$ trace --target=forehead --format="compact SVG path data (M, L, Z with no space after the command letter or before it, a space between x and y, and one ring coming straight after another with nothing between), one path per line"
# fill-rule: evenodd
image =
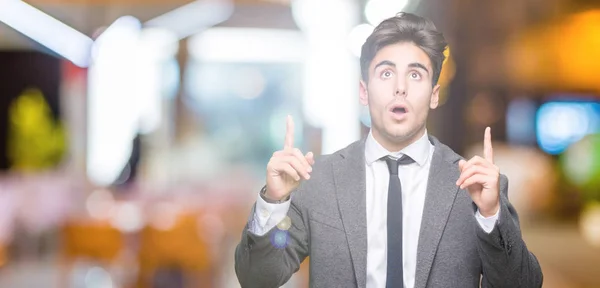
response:
M379 50L373 59L370 64L371 69L376 65L382 61L387 60L392 62L396 64L396 67L402 68L406 67L411 63L421 63L431 71L431 62L429 58L425 52L420 48L411 42L403 42L386 46Z

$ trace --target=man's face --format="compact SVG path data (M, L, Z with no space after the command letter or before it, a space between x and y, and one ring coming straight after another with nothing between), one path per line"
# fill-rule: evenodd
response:
M377 53L371 62L368 71L368 84L361 80L360 87L360 101L362 105L369 106L372 132L374 137L385 146L401 148L415 141L423 135L428 114L430 108L435 109L438 104L439 85L432 86L433 68L430 60L426 53L411 42L403 42L384 47Z

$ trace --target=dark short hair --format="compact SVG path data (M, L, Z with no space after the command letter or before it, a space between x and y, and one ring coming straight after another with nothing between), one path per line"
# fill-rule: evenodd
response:
M433 22L425 18L410 13L400 12L395 16L387 19L380 23L362 46L360 61L362 79L366 82L369 77L369 67L373 59L378 52L385 47L391 45L404 42L412 42L427 54L432 64L433 73L432 84L436 85L440 76L442 65L445 59L444 51L448 45L442 33L438 32Z

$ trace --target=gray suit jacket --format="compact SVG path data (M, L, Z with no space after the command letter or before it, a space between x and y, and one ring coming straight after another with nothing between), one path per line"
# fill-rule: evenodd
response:
M286 283L299 268L301 262L308 256L310 260L310 287L333 288L366 287L367 238L366 219L366 195L364 149L365 138L335 153L320 157L313 166L313 172L309 181L305 181L294 191L288 216L292 224L288 231L276 227L263 236L257 236L248 231L254 214L252 209L247 227L243 230L241 240L235 251L235 268L238 279L242 287L278 287ZM541 287L543 276L537 259L528 250L522 238L517 213L507 198L508 180L503 174L500 179L501 199L500 218L492 232L488 234L479 225L474 215L476 208L467 191L458 188L455 183L459 176L458 161L462 158L431 135L430 140L435 147L431 165L418 246L415 288L436 287L508 287Z

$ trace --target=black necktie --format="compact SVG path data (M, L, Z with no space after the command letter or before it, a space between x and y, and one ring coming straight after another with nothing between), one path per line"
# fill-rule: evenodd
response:
M401 184L398 175L398 166L411 164L415 161L405 154L404 156L397 160L388 156L384 157L388 167L390 175L389 180L387 210L387 275L386 288L403 288L403 269L402 232L403 228L402 217L402 193Z

